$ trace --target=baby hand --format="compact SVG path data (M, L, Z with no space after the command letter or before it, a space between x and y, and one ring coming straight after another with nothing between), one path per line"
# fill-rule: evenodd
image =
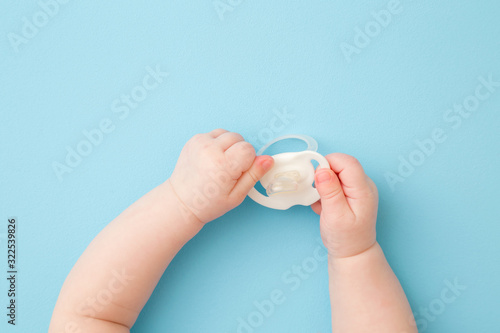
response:
M375 229L378 203L378 196L377 189L373 181L365 174L361 165L353 156L337 153L326 156L332 169L321 168L316 171L315 178L315 184L321 199L310 207L320 216L320 226L322 239L330 255L336 258L353 256L366 250L376 243L376 233Z
M181 152L175 168L169 181L181 203L183 209L192 214L202 223L206 223L222 215L239 205L244 199L250 190L256 183L273 165L273 159L269 156L256 156L253 146L244 140L241 135L221 129L217 129L209 133L197 134L188 141Z

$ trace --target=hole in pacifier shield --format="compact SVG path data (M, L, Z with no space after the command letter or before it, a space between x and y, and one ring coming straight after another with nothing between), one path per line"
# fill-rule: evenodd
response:
M307 149L307 145L304 141L297 139L292 138L294 139L288 139L279 141L273 144L265 150L263 154L268 155L275 155L280 153L289 152L299 152Z
M317 171L315 170L319 167L319 163L315 160L311 160L311 162L315 171ZM315 189L316 188L315 183L315 182L314 180L312 185Z
M267 196L266 190L259 181L255 186L255 189L260 193L265 196Z

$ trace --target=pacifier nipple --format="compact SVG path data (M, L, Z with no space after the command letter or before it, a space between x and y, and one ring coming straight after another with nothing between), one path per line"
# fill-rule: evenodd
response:
M281 193L288 192L294 192L298 190L298 184L300 180L300 175L298 171L294 170L292 171L288 171L275 174L273 179L266 189L267 196L270 196Z

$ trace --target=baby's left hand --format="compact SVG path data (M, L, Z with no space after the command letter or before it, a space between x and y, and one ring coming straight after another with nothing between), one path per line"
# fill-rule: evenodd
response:
M244 199L250 190L256 183L273 165L273 159L269 156L256 156L253 146L244 140L241 135L221 129L217 129L209 133L197 134L188 141L182 150L172 175L169 180L172 187L184 207L203 223L207 223L239 205Z

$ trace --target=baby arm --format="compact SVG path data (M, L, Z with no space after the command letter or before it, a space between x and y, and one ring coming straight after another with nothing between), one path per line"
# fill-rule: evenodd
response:
M238 134L218 129L209 133L196 135L184 146L171 178L148 193L128 208L100 232L78 260L65 281L54 309L49 332L83 333L88 332L128 333L166 268L182 246L199 232L205 224L239 205L253 186L272 166L273 160L268 156L256 157L253 147Z
M321 197L320 201L312 205L313 210L320 215L320 224L322 239L329 253L328 258L330 296L332 312L332 329L333 333L355 332L388 333L412 333L417 332L412 313L404 292L398 280L386 260L382 250L376 240L375 228L378 202L378 196L375 184L364 172L356 158L343 154L335 153L326 156L332 169L318 169L315 176L315 183Z

